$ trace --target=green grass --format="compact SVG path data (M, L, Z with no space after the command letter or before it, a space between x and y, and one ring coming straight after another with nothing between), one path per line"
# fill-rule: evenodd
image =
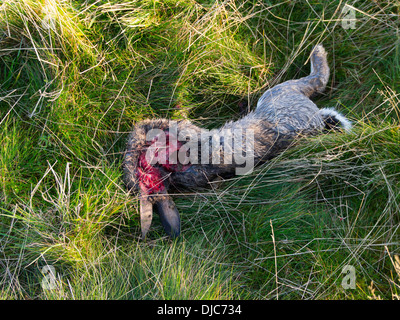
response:
M376 3L372 1L355 1L356 19L355 29L343 29L341 22L342 1L188 1L163 0L123 1L58 1L0 0L0 213L0 299L398 299L400 288L399 240L400 148L399 110L400 66L399 3L393 0ZM320 107L334 106L354 121L354 132L346 134L327 134L302 140L292 149L248 175L227 181L218 188L175 198L182 220L182 237L174 242L167 239L156 215L147 242L141 241L137 198L127 193L122 181L121 163L127 135L135 122L146 118L165 117L177 119L186 117L208 129L240 116L240 103L253 108L258 98L270 86L309 73L308 57L313 46L320 41L327 48L331 75L326 91L314 99ZM41 269L51 264L57 272L57 286L52 290L43 290ZM356 271L356 289L344 289L341 285L344 265L353 265Z

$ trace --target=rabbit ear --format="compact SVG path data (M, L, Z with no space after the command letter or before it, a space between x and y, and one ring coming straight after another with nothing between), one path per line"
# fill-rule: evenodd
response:
M170 197L166 197L156 202L156 207L165 231L173 239L179 237L180 233L180 216L176 206L173 201Z
M142 239L144 240L149 229L151 225L153 213L153 204L148 200L143 197L140 200L140 219L141 225Z

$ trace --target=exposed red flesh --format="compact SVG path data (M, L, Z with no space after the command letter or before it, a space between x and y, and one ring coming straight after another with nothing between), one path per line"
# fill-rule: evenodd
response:
M141 191L145 194L149 194L158 193L164 191L165 187L163 181L163 177L160 171L157 166L154 166L148 163L146 159L146 155L147 149L139 155L137 170L136 174L138 178ZM166 148L156 148L154 155L157 157L162 156L162 159L165 159L165 163L157 165L162 167L166 170L170 172L180 172L184 171L188 169L190 165L181 165L177 159L176 164L169 161L170 157L173 153L177 153L182 145L179 141L170 139L170 136L168 132L166 132ZM152 144L156 143L158 139L156 137L152 142Z
M139 180L139 185L141 189L144 194L150 194L159 192L165 190L165 187L162 181L162 177L160 171L156 168L147 163L145 156L146 152L143 152L139 158L137 170L137 176Z

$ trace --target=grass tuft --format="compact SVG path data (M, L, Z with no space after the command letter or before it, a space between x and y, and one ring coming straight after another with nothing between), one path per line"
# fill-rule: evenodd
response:
M0 150L0 299L399 299L399 208L400 136L399 127L400 45L398 27L399 5L395 0L380 2L356 1L349 5L355 16L353 27L347 28L343 1L227 1L186 1L164 0L122 1L6 0L0 2ZM354 122L354 131L344 134L326 134L297 141L295 147L246 176L236 177L215 188L178 198L176 202L182 218L182 238L175 242L168 241L156 215L147 242L140 241L138 199L127 193L122 181L121 163L127 135L135 121L154 117L187 118L206 128L216 127L254 108L257 100L266 89L283 81L309 74L308 54L316 43L323 43L328 53L331 76L326 91L314 99L319 107L335 107ZM353 266L356 273L356 289L345 289L342 285L344 266ZM50 289L44 282L48 266L54 267L55 277Z

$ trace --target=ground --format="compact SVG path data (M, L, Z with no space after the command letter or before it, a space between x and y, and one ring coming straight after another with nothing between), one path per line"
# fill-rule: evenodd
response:
M400 65L399 4L395 1L208 1L146 0L138 1L0 0L0 129L0 298L11 299L398 299L400 286L399 233L400 150L399 111ZM272 85L309 74L309 51L319 42L327 49L331 74L326 91L313 99L319 107L334 107L353 121L354 129L349 133L328 133L298 141L294 148L248 175L226 181L217 188L175 198L182 220L182 237L176 241L167 239L156 216L146 242L139 240L140 228L137 197L127 192L122 180L121 164L127 136L135 121L147 118L164 117L175 119L187 118L206 128L214 128L254 107L261 94Z

